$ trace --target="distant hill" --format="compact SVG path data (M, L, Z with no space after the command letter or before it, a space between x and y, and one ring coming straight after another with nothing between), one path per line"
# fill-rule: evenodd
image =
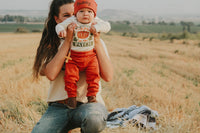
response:
M200 15L190 14L171 14L172 15L163 14L157 15L160 13L156 14L140 14L140 13L129 10L120 10L110 9L106 9L97 13L98 16L105 20L116 21L121 21L126 20L130 21L135 22L150 21L159 22L163 21L168 22L173 22L188 21L200 23Z
M120 10L110 9L106 9L104 10L103 10L97 13L98 16L105 20L117 21L126 20L133 21L140 20L143 18L141 18L142 16L137 13L133 11L127 10Z

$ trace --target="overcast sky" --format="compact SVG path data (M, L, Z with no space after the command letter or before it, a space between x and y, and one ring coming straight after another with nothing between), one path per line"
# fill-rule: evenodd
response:
M200 16L200 0L96 0L96 1L98 5L98 10L109 9L125 9L132 10L136 12L141 14L144 13L148 13L167 14L199 14ZM23 10L48 10L51 0L0 0L0 10L6 10L4 9L14 10L18 9Z

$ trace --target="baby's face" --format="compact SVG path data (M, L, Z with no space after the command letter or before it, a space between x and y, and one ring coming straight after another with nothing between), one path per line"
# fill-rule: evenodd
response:
M88 24L88 23L92 22L92 21L94 18L94 14L93 10L92 10L88 8L83 8L81 9L77 12L76 17L79 22L84 24Z

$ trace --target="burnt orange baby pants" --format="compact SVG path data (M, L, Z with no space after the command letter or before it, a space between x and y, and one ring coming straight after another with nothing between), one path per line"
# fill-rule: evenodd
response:
M64 78L65 82L65 90L67 91L68 97L76 97L77 95L77 84L76 84L79 79L79 72L81 71L85 71L86 75L86 81L88 84L88 89L87 96L96 96L97 93L99 89L100 74L99 73L99 66L96 54L97 53L93 50L85 52L80 52L72 51L71 49L71 56L72 60L69 60L67 64L66 62L65 69L65 74Z

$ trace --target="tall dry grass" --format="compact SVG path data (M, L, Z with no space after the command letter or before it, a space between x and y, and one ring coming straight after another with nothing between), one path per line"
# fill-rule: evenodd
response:
M158 112L160 116L157 120L158 130L154 131L146 131L130 126L124 128L110 129L103 130L103 133L109 133L113 132L117 133L144 132L172 132L177 133L200 132L200 47L198 47L198 41L192 40L187 40L188 44L183 44L182 41L174 41L174 43L170 43L170 41L164 41L152 40L151 42L138 38L129 38L111 35L113 36L104 35L103 38L106 43L115 70L114 79L109 83L103 82L103 92L102 94L108 110L112 110L116 108L124 107L128 107L132 105L145 105ZM32 81L31 71L35 54L41 35L40 33L30 34L22 34L0 33L0 100L0 132L5 133L25 133L30 132L34 125L40 118L47 106L46 99L49 81L45 78L43 78L37 83ZM78 129L72 132L78 132Z

